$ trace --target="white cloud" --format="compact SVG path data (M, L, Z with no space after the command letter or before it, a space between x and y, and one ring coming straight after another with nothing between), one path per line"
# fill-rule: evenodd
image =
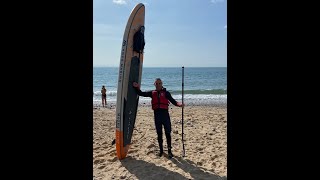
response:
M135 5L139 3L143 3L145 5L149 4L146 2L142 2L138 0L130 0L132 1L128 0L113 0L113 3L120 5L131 4L131 5L134 4Z
M225 25L224 28L227 29L227 25Z
M211 2L215 4L216 3L224 2L224 0L211 0Z
M126 4L128 3L124 0L113 0L113 3L118 4Z

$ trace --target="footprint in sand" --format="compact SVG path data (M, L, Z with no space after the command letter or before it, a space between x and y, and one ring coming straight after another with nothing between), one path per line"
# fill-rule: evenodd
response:
M107 159L107 161L112 162L113 162L117 161L117 157L115 157L111 159Z
M97 168L100 169L102 169L107 166L103 165Z
M138 151L139 150L129 150L128 153L134 153Z
M153 148L156 146L153 144L149 144L151 145L147 146L148 149Z
M107 144L103 144L105 145L101 145L103 149L105 149L109 148L109 145Z
M110 156L113 152L114 154L116 150L114 149L112 150L107 152L105 155L109 154Z
M140 147L136 144L135 144L131 147Z
M95 157L103 157L104 155L105 154L100 154Z
M147 155L155 153L152 151L148 151L146 154Z
M199 151L202 151L204 149L200 147L195 148Z
M203 162L197 162L197 165L202 166L203 164Z
M211 157L211 160L213 160L219 157L218 155L213 155L215 156Z
M97 164L101 161L100 160L96 160L92 163Z
M99 164L105 162L105 159L98 159L94 161L94 164Z

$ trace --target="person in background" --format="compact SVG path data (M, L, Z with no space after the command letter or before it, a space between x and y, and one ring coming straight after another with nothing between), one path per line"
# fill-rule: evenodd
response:
M105 107L107 106L107 102L106 98L107 94L106 96L107 91L104 85L103 85L101 90L102 98L102 106Z

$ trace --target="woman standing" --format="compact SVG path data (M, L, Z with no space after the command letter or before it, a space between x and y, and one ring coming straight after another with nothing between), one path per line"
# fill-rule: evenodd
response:
M107 90L106 89L104 85L103 85L101 90L102 98L102 105L103 107L107 106L106 95Z

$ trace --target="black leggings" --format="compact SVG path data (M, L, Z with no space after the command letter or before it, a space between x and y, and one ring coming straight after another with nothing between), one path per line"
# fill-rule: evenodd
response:
M162 141L163 143L162 134L162 125L164 126L165 132L166 137L167 141L168 148L171 149L171 123L169 114L167 109L156 109L154 112L154 114L156 130L158 136L158 140L160 148L162 149Z
M166 135L167 133L171 133L171 123L169 114L167 109L157 109L153 111L155 112L154 113L155 123L157 134L162 134L162 124L164 127Z

